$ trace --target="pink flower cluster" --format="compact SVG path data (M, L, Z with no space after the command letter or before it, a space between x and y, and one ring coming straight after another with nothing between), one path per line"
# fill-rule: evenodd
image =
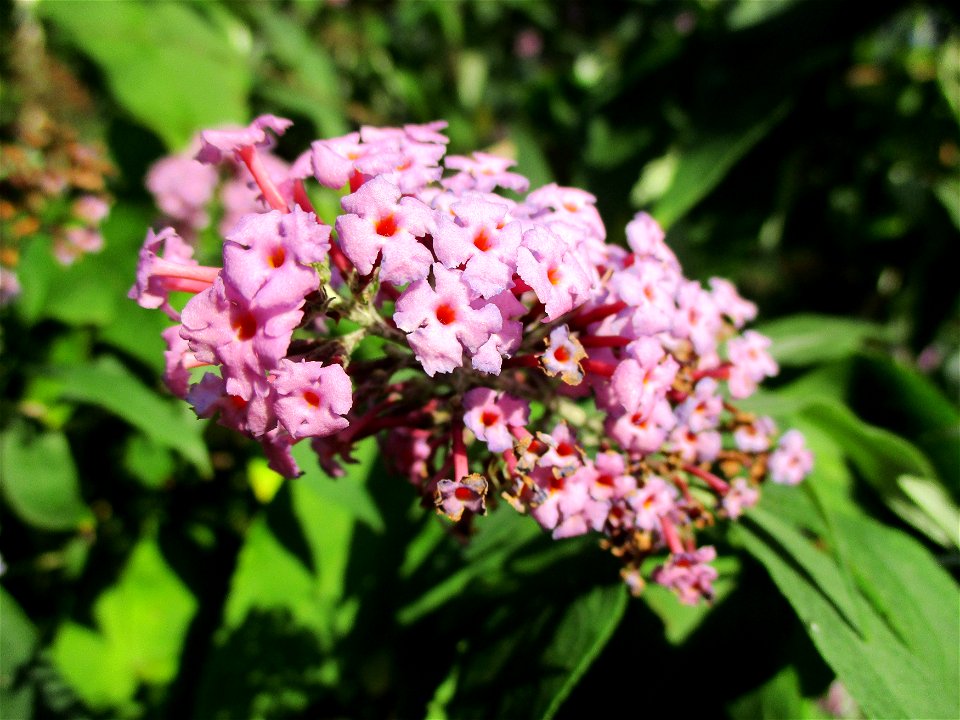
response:
M499 496L559 539L593 532L624 563L623 576L635 592L644 586L641 564L665 550L667 559L648 577L675 590L684 603L711 596L713 547L696 547L696 533L719 516L735 519L756 502L762 481L796 484L811 470L812 458L796 430L777 438L772 420L740 411L733 405L778 371L763 335L742 328L757 312L728 282L714 277L707 288L685 278L656 221L642 212L627 226L627 248L609 243L592 194L551 184L531 192L511 161L490 155L447 156L443 122L386 129L365 127L344 137L317 141L289 165L270 156L271 133L282 134L290 121L263 115L247 128L202 132L193 161L183 157L162 161L151 173L151 187L168 215L195 229L205 222L216 195L207 164L221 164L250 184L249 206L225 232L222 267L199 266L188 243L171 227L147 236L131 296L144 306L163 309L178 324L165 331L168 386L198 412L261 442L276 470L290 477L300 472L288 450L308 437L324 469L337 476L357 441L376 434L399 471L462 531ZM308 189L313 182L344 193L333 227L317 220ZM193 294L179 313L169 299L173 290ZM357 349L368 338L378 338L377 353ZM191 385L191 368L211 369Z

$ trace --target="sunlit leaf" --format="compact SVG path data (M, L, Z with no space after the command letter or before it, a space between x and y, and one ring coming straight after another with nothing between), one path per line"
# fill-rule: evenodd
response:
M251 3L244 8L254 15L270 53L289 71L284 75L283 82L265 84L262 91L277 98L286 106L309 117L322 137L330 137L345 134L348 129L343 112L343 103L337 69L324 47L316 42L305 29L269 5ZM277 92L282 87L283 93Z
M181 149L198 129L227 122L244 122L247 118L247 94L251 79L248 63L242 52L187 5L174 3L151 3L132 1L117 3L75 0L69 3L50 1L40 3L37 7L43 16L67 32L70 40L100 66L112 91L122 105L144 125L160 136L171 150Z
M79 402L96 405L116 415L140 430L156 443L177 451L188 460L203 474L208 475L212 472L208 454L202 436L204 423L196 418L184 402L170 398L162 398L155 392L145 386L118 362L109 357L102 357L97 362L69 367L56 367L52 375L63 383L63 397Z
M804 720L815 717L820 717L821 713L814 713L813 702L803 696L799 676L795 666L787 665L762 686L731 704L728 708L732 720L782 720L787 717L793 720Z
M197 607L195 598L164 560L156 541L147 538L138 543L117 583L102 594L94 603L93 614L97 627L96 631L74 622L67 622L59 630L52 646L53 660L74 691L93 709L121 706L131 701L139 684L163 685L171 681L177 672L180 654L189 624Z
M4 589L0 587L0 717L7 718L30 717L33 700L33 688L21 680L17 675L32 658L36 648L38 637L37 630L21 607Z
M0 484L5 500L21 519L43 530L69 530L93 523L92 514L81 498L76 470L66 436L57 432L33 432L24 423L14 423L0 438L0 475Z
M377 531L384 523L364 487L375 458L374 443L369 439L357 449L358 464L346 465L346 477L334 479L322 475L307 443L295 446L295 456L306 474L283 484L249 529L233 575L218 641L202 678L197 709L198 716L208 716L225 707L235 716L249 716L266 712L291 713L302 711L313 698L336 683L340 660L329 655L336 642L350 629L358 607L347 595L347 572L358 524L365 524ZM225 701L220 690L226 684L244 688Z
M623 585L595 586L577 597L559 596L535 609L531 603L524 603L522 616L505 607L492 610L488 617L480 619L482 629L475 640L468 643L458 662L457 687L446 711L453 717L519 717L552 718L608 641L618 625L628 602L628 593ZM494 683L498 689L496 693L489 692Z
M703 138L690 148L678 152L675 166L665 190L656 201L650 213L666 228L684 215L717 186L735 164L744 156L775 126L785 117L789 108L789 103L784 103L771 111L754 125L735 135ZM642 174L636 187L644 187L645 180ZM634 204L639 205L638 199L634 197Z
M960 638L955 609L960 598L956 585L920 545L908 537L867 518L838 515L831 524L842 539L833 550L842 553L840 561L787 523L778 522L766 498L764 508L757 508L736 529L736 535L766 567L803 622L812 641L870 717L955 717L960 710L956 651ZM823 577L845 573L842 566L853 570L858 588L851 596L847 585L822 584ZM842 607L854 602L860 627L853 627Z
M868 340L884 338L885 332L881 325L851 318L811 315L795 315L759 325L756 330L773 340L770 352L780 365L805 365L836 360L854 355Z

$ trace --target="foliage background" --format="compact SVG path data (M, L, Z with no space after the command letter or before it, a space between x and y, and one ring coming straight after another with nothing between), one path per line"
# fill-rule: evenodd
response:
M734 717L958 717L958 557L960 326L955 260L960 214L960 39L955 8L938 2L850 4L761 0L640 3L463 2L111 3L44 1L2 6L4 81L0 120L9 131L20 97L9 72L14 27L26 17L43 25L48 49L90 89L94 103L84 118L103 139L117 168L104 250L65 269L54 263L42 231L18 246L22 297L3 311L0 550L5 566L0 594L0 717L578 717L602 700L629 711ZM773 336L783 375L753 406L806 432L818 469L801 490L768 489L759 508L729 532L716 532L722 578L714 608L684 608L654 587L639 601L628 600L612 562L587 539L551 543L526 519L501 512L487 519L471 544L459 546L367 445L349 477L333 482L316 472L280 486L254 449L216 426L206 426L160 390L163 319L125 299L145 229L157 215L142 185L147 166L206 126L247 120L258 112L275 112L297 121L279 151L365 125L449 120L452 153L487 148L513 153L534 186L553 180L592 191L614 241L636 209L647 208L669 229L668 239L690 277L728 276L761 307L761 331Z

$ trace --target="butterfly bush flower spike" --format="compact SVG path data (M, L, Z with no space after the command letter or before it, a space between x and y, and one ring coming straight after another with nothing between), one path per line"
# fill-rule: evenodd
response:
M767 338L745 327L758 312L727 280L712 278L707 287L687 278L654 218L639 212L626 227L626 246L611 243L591 193L554 184L532 190L511 160L484 153L447 157L443 122L388 128L364 127L343 137L316 140L289 163L274 154L273 143L292 123L266 114L244 127L203 131L187 153L159 161L147 179L169 224L147 232L130 296L144 307L162 310L173 324L164 331L166 385L204 416L259 442L273 469L290 478L300 473L290 449L306 439L329 475L342 475L360 441L376 436L395 470L461 535L500 501L528 515L556 540L589 534L622 562L622 577L635 594L651 581L672 589L684 604L713 598L715 547L698 543L702 530L720 520L735 520L757 504L764 482L795 485L812 471L813 457L796 429L779 435L773 420L741 411L736 405L778 370ZM202 267L193 257L192 241L213 217L224 217L221 262ZM318 219L309 201L311 192L341 192L341 211L329 226ZM377 338L380 350L359 352L366 338Z

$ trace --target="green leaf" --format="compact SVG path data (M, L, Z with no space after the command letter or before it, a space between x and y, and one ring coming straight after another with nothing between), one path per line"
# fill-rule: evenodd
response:
M845 453L864 479L873 486L890 508L906 521L943 546L956 541L956 535L946 533L940 523L941 513L930 514L924 507L917 505L901 486L900 478L904 476L927 478L936 478L936 471L923 453L907 440L888 431L861 421L842 403L815 397L802 413L802 417L829 433L844 449ZM950 514L958 512L951 501L942 511ZM941 497L948 502L950 497L942 492Z
M796 4L797 0L765 0L761 2L754 0L735 0L730 9L727 18L727 24L731 30L743 30L772 19L789 9Z
M884 338L885 333L883 327L875 323L849 318L814 315L795 315L760 325L755 329L773 341L770 351L775 360L782 365L805 365L842 359L854 355L867 340Z
M65 31L72 42L100 66L112 91L121 104L144 125L158 134L172 151L184 147L197 130L226 122L244 122L247 116L247 95L251 82L251 73L243 50L186 4L134 2L109 3L80 0L68 3L47 1L38 4L38 13Z
M168 449L152 441L144 435L138 433L131 436L127 442L124 452L123 460L124 468L146 487L155 488L161 488L172 476L175 469L175 463Z
M542 538L542 530L527 517L505 511L493 513L485 519L481 529L463 552L463 560L455 571L444 574L437 583L429 587L414 600L399 609L397 619L400 624L411 624L462 595L470 584L483 579L495 584L500 578L510 559L518 555L525 547L529 547ZM430 547L429 537L436 535L436 526L424 528L423 532L427 537L426 546ZM549 551L563 550L563 544L555 544ZM415 542L408 552L418 548Z
M184 402L162 397L142 384L114 358L104 356L93 363L68 367L55 367L51 375L63 383L62 397L79 402L96 405L116 415L140 430L149 438L160 445L177 451L188 460L206 477L213 473L202 433L205 423L196 418Z
M929 518L940 527L953 544L960 548L960 510L939 483L931 478L919 477L904 474L897 478L898 485L917 507L924 511Z
M18 673L33 657L37 643L37 630L21 607L4 589L0 587L0 718L32 717L33 687L18 682Z
M960 124L960 35L955 32L941 45L939 61L937 63L937 77L941 90L951 109L955 120ZM953 207L957 208L956 195L953 196Z
M855 403L862 398L870 406L875 417L882 417L885 426L916 443L935 464L941 479L951 483L950 489L960 498L960 412L955 404L927 377L884 354L878 353L861 353L854 366L853 398Z
M516 148L516 155L517 165L515 170L529 179L531 188L536 188L548 184L554 180L552 171L534 134L525 126L514 124L511 130L510 136Z
M270 714L288 715L300 712L326 688L336 685L340 660L331 654L335 644L349 632L358 608L354 598L347 596L347 574L358 527L363 524L380 533L384 522L364 489L376 456L376 443L371 437L356 449L357 464L345 465L346 476L334 479L322 475L307 443L295 445L294 454L306 474L284 484L252 524L238 558L215 647L202 677L196 716L211 717L218 713L236 717ZM244 689L224 701L221 690L224 684Z
M932 186L935 194L947 212L957 229L960 229L960 202L957 201L960 196L960 180L948 177L938 181Z
M771 111L754 125L736 134L717 136L703 139L689 149L678 153L667 183L662 183L664 189L658 198L647 197L642 200L656 200L650 212L665 229L683 216L715 188L738 161L742 158L776 125L785 117L790 107L790 103L784 103ZM636 194L647 182L643 173L634 189L633 200L635 205L642 204ZM658 165L650 167L649 172L662 172L662 168Z
M316 456L307 443L300 443L293 448L293 455L304 471L303 475L297 479L297 483L309 489L325 502L334 504L345 510L367 525L376 533L383 533L385 524L376 504L370 495L365 485L366 475L374 462L377 451L376 443L371 439L358 445L353 453L359 464L346 477L338 479L329 477L320 469Z
M137 544L117 584L104 592L94 603L93 612L98 632L72 622L65 623L60 629L51 648L53 660L76 693L94 710L126 704L131 701L139 684L163 685L175 678L186 633L197 606L196 599L166 563L155 540L146 538Z
M14 423L0 438L0 468L2 472L0 487L8 504L20 518L34 526L46 530L69 530L93 524L91 512L82 499L75 466L66 437L60 432L34 432L23 423Z
M908 537L863 516L836 515L831 523L837 536L834 551L841 554L838 560L822 548L823 539L811 541L796 527L776 520L777 506L770 507L765 496L763 506L756 508L733 532L766 567L775 583L792 605L821 654L870 717L956 717L960 711L960 676L956 649L960 644L960 629L956 621L956 610L960 597L957 586L920 545ZM856 577L852 594L847 584L822 583L823 577L840 577L845 571L847 567ZM853 627L840 608L854 602L860 627Z
M447 710L451 717L519 717L552 718L609 640L621 620L628 601L628 594L622 584L608 586L596 586L582 594L571 597L567 594L541 598L535 603L525 603L522 607L492 609L486 619L481 619L475 638L468 642L458 661L457 688ZM490 692L495 683L498 691Z
M805 698L802 693L799 674L793 665L787 665L759 688L739 698L727 708L733 720L781 720L785 718L800 720L820 716L813 712L815 706L813 702Z
M32 324L39 319L55 276L61 270L51 254L51 244L48 238L36 236L30 242L24 243L17 268L17 273L21 286L21 293L13 305L26 322Z
M69 621L60 628L51 648L52 659L64 679L90 708L96 711L123 705L131 700L137 688L136 675L125 665L123 655L114 651L102 635L84 626Z
M304 114L312 120L318 133L324 137L338 136L347 133L348 127L344 114L344 104L340 90L340 80L336 66L326 50L309 35L305 28L268 4L249 3L245 8L256 19L261 36L267 44L269 52L289 71L283 75L283 85L275 81L267 84L261 91L271 94L291 109ZM282 89L278 94L275 89Z

